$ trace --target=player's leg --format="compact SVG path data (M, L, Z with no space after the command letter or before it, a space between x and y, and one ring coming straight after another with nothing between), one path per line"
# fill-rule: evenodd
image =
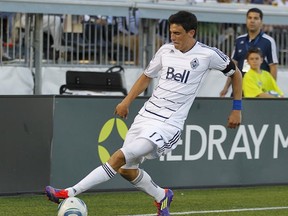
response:
M109 180L115 176L119 168L125 164L125 160L124 155L121 150L117 150L111 157L108 162L96 168L85 177L82 180L72 187L71 187L64 189L57 189L50 186L47 186L45 190L48 197L51 201L58 203L60 202L60 199L64 199L73 196L75 196L101 183L105 182Z
M58 189L48 186L45 189L46 193L49 199L54 202L59 203L60 199L64 199L73 196L75 196L89 189L94 186L103 182L107 181L115 176L119 168L123 166L126 162L125 157L121 150L118 150L111 156L107 163L103 164L104 165L99 166L91 172L78 183L72 187L64 189ZM124 142L123 147L129 143L133 140L136 133L134 133L135 129L131 129L133 125L132 126L126 135L125 141Z
M110 158L106 163L98 167L91 172L77 184L70 188L67 188L69 196L75 196L99 184L107 181L114 177L119 169L119 168L125 164L125 159L123 154L121 150L117 150Z
M144 192L149 195L155 199L155 204L158 210L158 215L169 215L169 211L170 203L172 202L173 194L172 190L162 188L155 183L152 179L148 173L143 170L138 168L140 163L143 161L144 156L156 154L157 149L157 145L152 142L152 141L145 138L139 138L134 141L138 144L130 145L126 145L121 149L126 159L126 164L118 171L121 175L123 177L127 180L131 182L136 188Z

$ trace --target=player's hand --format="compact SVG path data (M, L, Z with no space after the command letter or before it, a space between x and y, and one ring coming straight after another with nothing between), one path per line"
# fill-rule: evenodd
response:
M228 123L227 127L230 128L237 128L241 123L242 119L241 110L232 110L232 111L229 117L228 118Z
M122 102L118 104L115 108L114 114L115 114L121 117L121 118L125 118L126 119L129 113L129 106L127 105L122 101Z
M219 96L221 97L225 97L228 91L227 89L223 89L220 93Z

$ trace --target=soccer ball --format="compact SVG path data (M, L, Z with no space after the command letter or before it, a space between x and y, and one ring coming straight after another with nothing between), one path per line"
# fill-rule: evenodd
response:
M88 214L87 206L86 205L83 200L80 199L76 197L70 197L68 198L63 200L58 206L58 215L56 216L87 216Z

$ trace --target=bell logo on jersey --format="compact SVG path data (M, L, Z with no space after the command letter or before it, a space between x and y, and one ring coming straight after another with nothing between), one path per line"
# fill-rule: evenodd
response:
M190 73L190 71L186 70L185 69L183 73L175 73L175 69L171 67L168 67L167 72L166 79L169 79L184 83L187 83L188 78Z

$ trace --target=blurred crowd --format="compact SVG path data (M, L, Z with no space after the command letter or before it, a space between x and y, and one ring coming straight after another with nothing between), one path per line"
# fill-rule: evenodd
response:
M162 44L170 42L170 35L167 20L140 19L139 11L136 9L130 9L126 17L118 17L99 15L50 15L44 14L42 19L43 41L43 62L54 65L59 64L67 64L116 65L128 65L144 67L146 63L142 61L144 55L148 55L147 46L153 47L152 55ZM237 57L235 50L244 50L240 45L237 49L237 44L243 44L239 38L249 36L249 43L257 43L252 41L260 35L273 41L273 50L263 50L259 55L258 61L262 64L267 63L267 67L254 68L254 69L249 83L247 76L245 82L250 88L253 84L256 90L253 94L262 88L259 84L266 86L264 81L259 82L257 79L266 79L270 74L269 81L270 85L275 79L274 88L264 92L273 92L272 96L269 94L262 94L271 97L283 96L282 91L277 89L277 69L278 65L288 65L288 25L268 25L259 18L257 33L251 38L250 28L247 22L249 20L247 16L246 24L223 23L207 22L199 22L197 32L197 40L210 46L218 48L229 55L237 65L242 72L247 72L251 69L245 71L246 56ZM0 12L0 65L7 64L5 65L14 64L20 62L33 62L34 57L31 48L34 44L36 15L28 14ZM251 7L256 7L260 4L282 7L288 6L288 0L191 0L190 3L199 3L212 2L222 4L240 3L251 4ZM222 97L229 96L230 82L228 78L226 83L219 95ZM258 74L267 74L264 78ZM263 49L264 45L257 44ZM275 96L275 91L279 93ZM155 29L151 31L146 29Z

